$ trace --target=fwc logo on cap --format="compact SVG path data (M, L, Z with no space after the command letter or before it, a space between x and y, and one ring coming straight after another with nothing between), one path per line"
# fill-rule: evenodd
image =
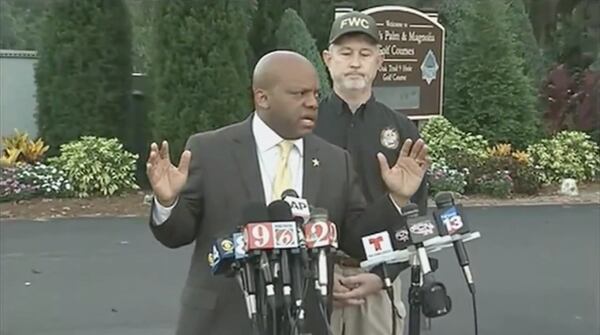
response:
M340 21L340 29L344 28L347 25L351 27L356 27L360 26L365 29L369 29L369 22L367 19L358 17L349 17L351 18L346 18Z

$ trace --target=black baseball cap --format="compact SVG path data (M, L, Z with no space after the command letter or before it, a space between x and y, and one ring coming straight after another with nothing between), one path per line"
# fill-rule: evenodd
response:
M339 38L344 35L351 33L363 33L370 37L377 43L379 42L379 36L375 20L369 15L359 12L354 11L338 16L333 22L330 33L329 42L330 44L335 42Z

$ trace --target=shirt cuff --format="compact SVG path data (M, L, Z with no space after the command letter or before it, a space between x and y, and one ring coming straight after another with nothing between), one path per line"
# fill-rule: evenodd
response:
M178 197L175 201L174 204L168 207L164 207L158 202L156 198L153 198L154 204L154 209L152 215L153 222L155 226L159 226L163 224L169 217L172 211L172 210L178 202Z
M404 215L402 211L402 209L395 201L391 195L388 195L391 201L396 208L400 215L402 216Z

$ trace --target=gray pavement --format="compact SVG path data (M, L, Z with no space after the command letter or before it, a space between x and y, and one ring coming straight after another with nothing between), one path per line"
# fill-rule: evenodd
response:
M167 249L154 240L144 219L83 219L40 222L1 222L0 227L0 335L154 335L173 334L177 315L179 298L189 263L191 246L176 250ZM481 335L530 335L600 335L600 207L596 205L575 206L560 206L473 208L467 209L472 228L481 232L482 238L468 244L474 275L477 282L477 298ZM460 335L473 334L471 301L452 249L434 254L441 260L436 276L446 285L454 303L453 310L449 315L432 321L432 329L421 334ZM408 272L401 275L407 288Z

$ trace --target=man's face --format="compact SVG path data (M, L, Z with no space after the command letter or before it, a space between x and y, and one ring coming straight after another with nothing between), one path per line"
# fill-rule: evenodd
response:
M341 37L330 46L329 50L323 51L323 57L335 85L343 90L361 90L370 89L382 60L377 44L367 36L359 33L360 34L351 34Z
M305 64L301 64L293 69L286 71L282 71L278 73L277 83L270 88L264 91L262 97L259 91L254 94L258 94L257 98L264 112L261 115L270 127L274 130L282 137L288 139L297 139L309 133L314 129L318 114L317 110L318 104L318 80L315 69Z

